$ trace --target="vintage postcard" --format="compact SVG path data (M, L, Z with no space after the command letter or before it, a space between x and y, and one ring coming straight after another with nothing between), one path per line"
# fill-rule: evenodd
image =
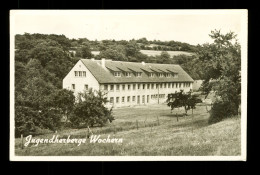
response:
M10 161L140 161L219 160L246 161L247 109L247 58L248 10L231 10L68 10L10 10Z

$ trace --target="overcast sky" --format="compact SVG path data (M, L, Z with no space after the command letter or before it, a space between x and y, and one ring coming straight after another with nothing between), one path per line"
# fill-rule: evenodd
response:
M220 29L224 33L231 31L235 32L238 36L238 40L241 36L242 18L246 11L236 10L216 10L212 11L202 10L194 10L190 11L178 10L156 10L128 11L124 10L116 11L95 11L91 10L85 11L64 11L52 11L42 10L40 11L11 11L11 29L14 34L34 33L51 34L63 34L70 39L75 38L87 38L90 40L100 40L107 39L124 40L137 39L145 37L149 40L155 40L167 41L171 40L185 42L192 44L201 44L212 41L208 35L212 29Z

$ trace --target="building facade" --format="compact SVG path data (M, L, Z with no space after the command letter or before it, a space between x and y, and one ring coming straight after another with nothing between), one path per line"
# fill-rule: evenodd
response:
M115 107L139 105L162 103L166 102L167 97L169 93L179 92L181 89L185 92L192 90L193 80L179 65L167 64L144 63L116 61L101 59L103 60L85 59L80 59L66 76L63 80L63 88L65 88L74 91L75 96L80 92L87 91L91 88L94 90L100 90L106 93L105 96L109 102L105 105Z

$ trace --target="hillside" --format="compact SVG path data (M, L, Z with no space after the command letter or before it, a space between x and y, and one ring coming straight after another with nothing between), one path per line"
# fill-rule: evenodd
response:
M194 113L193 119L190 112L188 117L181 117L184 110L174 110L171 115L170 110L164 103L160 105L144 106L137 106L133 108L125 108L115 109L114 113L116 121L103 128L92 128L93 133L101 136L101 138L107 138L108 134L112 138L123 138L123 143L90 143L88 138L87 142L78 146L74 144L41 144L36 147L32 146L21 149L20 146L21 140L16 138L16 148L15 153L18 155L48 156L52 155L61 156L95 156L99 155L122 156L205 156L237 156L241 154L241 140L240 117L232 118L228 119L212 125L207 124L209 115L206 111L205 106L198 106ZM85 138L87 130L85 129L58 131L58 134L65 139L69 134L73 138ZM51 138L52 134L41 136L41 138ZM176 113L179 115L178 122L177 117ZM138 121L138 128L135 126Z
M140 50L140 52L148 56L157 56L161 55L162 51L152 50ZM185 55L189 56L194 55L194 53L183 51L167 51L171 57L179 55Z

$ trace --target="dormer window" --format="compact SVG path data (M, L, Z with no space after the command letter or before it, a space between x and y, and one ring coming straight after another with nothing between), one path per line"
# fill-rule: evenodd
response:
M114 72L114 76L116 77L120 77L121 76L120 72Z
M163 77L163 73L159 73L159 77Z
M166 77L168 78L172 76L171 75L170 73L166 73Z
M130 72L126 72L125 75L127 77L131 77L131 73Z
M149 77L154 77L154 73L149 73Z
M174 73L174 78L178 78L178 73Z
M136 75L137 77L141 77L141 72L137 72Z

